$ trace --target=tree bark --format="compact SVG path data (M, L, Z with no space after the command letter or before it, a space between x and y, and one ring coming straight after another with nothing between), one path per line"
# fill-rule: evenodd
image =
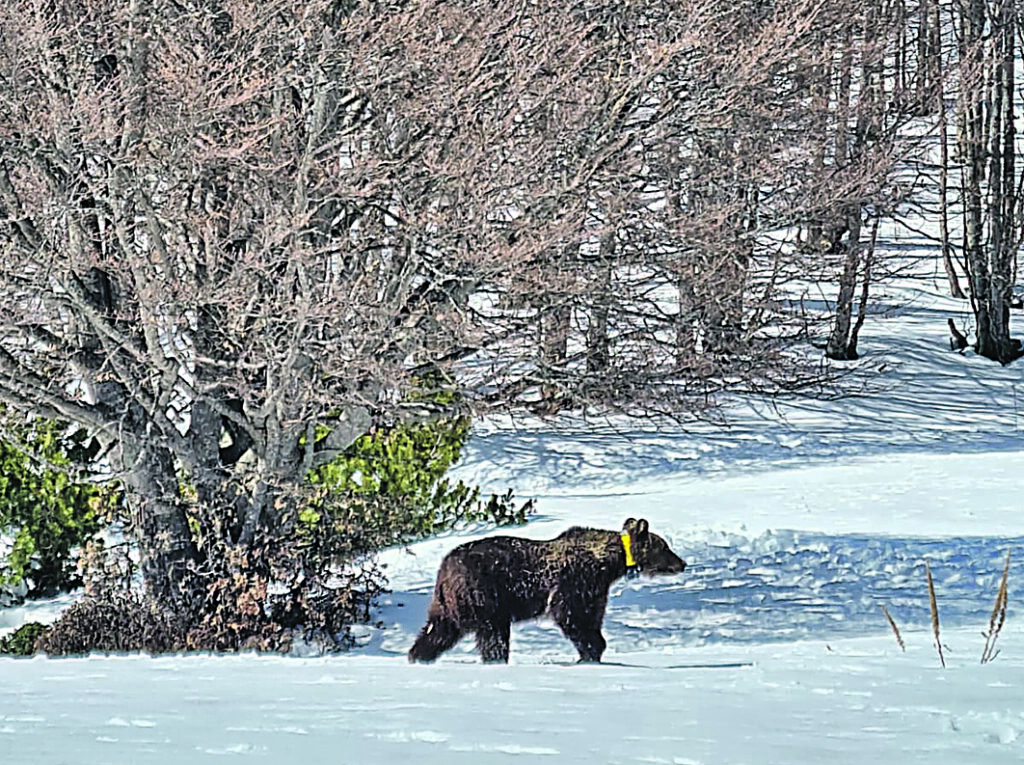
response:
M853 360L858 358L854 339L851 343L852 315L854 296L856 289L861 256L861 246L860 238L861 226L860 211L859 207L848 213L848 240L843 246L845 253L842 271L839 282L839 292L836 304L833 328L826 345L825 354L828 358L835 360Z
M967 299L961 287L953 261L949 229L949 211L948 196L949 174L949 147L947 117L944 89L940 78L935 85L939 114L940 165L939 170L939 216L941 256L948 283L951 296L958 299Z
M879 217L875 217L872 227L870 239L863 259L864 263L857 317L852 328L848 345L848 358L855 359L859 356L858 345L860 331L866 319L872 274L872 268L874 261L878 230L880 221Z
M849 360L856 357L856 353L850 355L849 343L852 320L853 299L856 287L860 253L861 210L859 204L847 204L843 211L843 227L847 233L847 242L831 241L832 251L843 253L843 261L832 329L826 344L825 357L836 360ZM851 115L851 91L853 72L853 50L850 41L850 31L848 26L845 32L845 43L842 48L836 99L837 103L835 132L835 161L837 168L842 169L852 161L864 136L865 119L862 113L858 111L857 128L852 148L849 139L849 127ZM867 66L864 66L861 99L869 98L871 84L868 80Z
M160 603L179 609L185 605L182 585L190 562L195 561L197 553L179 490L173 455L155 439L147 438L145 433L124 432L119 449L126 487L126 502L129 507L133 534L139 545L143 580L148 592Z
M587 331L587 372L595 374L607 371L610 361L610 349L609 322L613 297L611 293L612 287L613 265L615 258L615 232L612 231L601 237L598 263L596 267L597 273L592 282L590 298L591 308Z
M965 242L965 259L971 286L971 303L975 318L976 336L975 351L983 357L1006 364L1021 356L1020 342L1010 337L1010 307L1018 234L1014 139L1014 36L1017 26L1016 10L1013 0L1000 0L988 5L982 0L972 0L962 11L961 61L968 66L967 84L962 87L963 133L962 150L966 161ZM986 46L988 32L992 42Z

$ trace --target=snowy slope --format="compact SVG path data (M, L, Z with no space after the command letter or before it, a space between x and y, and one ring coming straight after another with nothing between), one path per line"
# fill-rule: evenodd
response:
M78 660L0 660L0 747L6 763L145 763L220 762L226 757L256 762L403 763L601 762L610 763L819 763L827 756L840 762L1019 763L1024 750L1024 636L1012 605L1020 568L1011 569L1011 612L996 662L980 667L978 657L1005 549L1020 551L1024 528L1017 490L1024 452L890 453L881 444L874 454L805 460L785 455L733 470L666 469L665 481L646 480L612 490L558 487L557 472L546 475L554 491L538 496L540 515L519 533L547 538L575 521L613 528L627 515L644 515L691 563L682 576L615 585L605 624L609 659L639 666L572 667L575 651L550 623L515 626L510 666L480 666L468 639L433 666L409 666L403 657L423 616L437 564L447 548L477 533L470 531L385 554L394 590L380 614L385 629L367 631L364 647L344 657L94 657ZM949 668L940 670L929 630L923 562L927 557L935 575ZM885 603L900 624L909 649L902 654L878 607ZM487 439L481 439L464 470L480 471ZM587 444L579 444L576 458L592 460ZM640 447L606 438L623 451ZM569 440L557 461L571 456Z
M615 584L605 623L611 651L668 650L714 643L728 644L861 635L888 629L879 607L885 603L897 618L922 628L930 624L923 562L929 558L941 597L943 622L953 625L984 625L988 620L1007 548L1020 549L1024 536L1024 513L1020 512L1019 478L1024 472L1024 451L982 455L904 455L864 458L837 464L674 480L670 489L640 493L541 497L539 518L518 534L539 538L554 536L571 521L616 529L628 515L644 515L691 565L681 577ZM382 649L400 652L409 645L428 602L438 559L459 540L449 537L385 554L395 592L382 616L389 625L381 640ZM541 654L554 651L569 659L573 649L553 627L528 625L513 631L513 648ZM981 492L976 482L949 476L954 468L985 482ZM1011 564L1011 580L1023 572L1024 560Z
M855 639L827 645L821 641L642 654L630 657L652 665L695 665L672 668L544 665L532 654L507 667L448 662L428 667L410 666L399 658L360 655L325 659L237 657L146 658L142 657L9 661L0 664L0 741L6 763L210 763L234 761L284 763L685 763L898 763L1017 763L1022 754L1024 668L1017 654L981 668L974 664L974 652L954 651L950 668L940 671L923 635L916 637L905 656L885 637ZM725 659L752 661L753 666L711 668L697 665ZM974 632L958 631L948 637L955 648L975 642ZM1019 631L1006 644L1020 644Z

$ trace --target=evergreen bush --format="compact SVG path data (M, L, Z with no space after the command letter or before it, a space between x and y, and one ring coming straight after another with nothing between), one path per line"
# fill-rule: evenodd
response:
M5 561L0 562L0 584L16 584L25 579L30 583L28 597L48 596L80 585L76 564L76 551L103 526L105 510L115 501L113 491L86 482L83 474L72 469L72 451L85 449L86 434L81 431L67 435L65 424L35 418L31 423L16 422L0 408L0 419L5 421L4 435L8 440L0 441L0 533L13 540Z
M453 484L445 474L457 462L470 431L470 417L438 417L428 422L400 424L390 428L381 428L360 437L343 454L310 474L311 483L320 489L318 497L300 519L308 526L330 520L337 532L363 540L358 546L364 549L375 549L428 537L449 529L461 522L483 522L505 526L526 523L530 502L516 507L511 488L505 495L493 495L485 502L480 500L480 488L468 486L461 480Z

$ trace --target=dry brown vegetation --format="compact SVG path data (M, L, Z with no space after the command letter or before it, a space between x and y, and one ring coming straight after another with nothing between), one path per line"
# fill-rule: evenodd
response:
M995 659L998 653L995 647L997 640L1005 622L1008 596L1007 585L1011 553L1008 549L1004 567L987 631L982 633L985 638L985 644L981 658L981 663L985 664Z
M1011 551L1008 550L987 630L981 633L985 640L980 663L985 664L995 659L999 654L995 646L1006 620L1007 604L1007 588ZM942 668L946 667L940 632L940 622L934 582L928 560L924 561L932 632ZM902 651L906 650L905 643L897 624L886 606L883 603L880 607Z
M905 644L899 629L895 621L888 610L885 604L881 605L881 609L888 622L891 629L896 639L898 644L904 653L906 649Z
M935 644L942 667L945 668L945 660L941 641L939 616L933 580L929 563L925 560L925 567L929 599L929 605L931 617L931 623Z

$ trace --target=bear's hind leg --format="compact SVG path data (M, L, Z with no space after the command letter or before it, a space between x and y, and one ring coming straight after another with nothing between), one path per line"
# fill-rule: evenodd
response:
M480 624L476 631L476 641L478 650L482 659L486 663L502 662L507 664L509 656L510 636L510 621L505 621Z
M432 662L442 653L456 644L463 633L453 621L442 616L431 616L420 632L414 644L407 655L410 662Z

